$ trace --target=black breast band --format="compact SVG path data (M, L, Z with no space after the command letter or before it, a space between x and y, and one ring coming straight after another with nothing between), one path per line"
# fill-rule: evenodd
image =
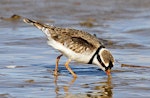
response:
M92 64L94 58L99 52L102 48L105 48L102 44L96 51L92 57L89 61L88 64Z

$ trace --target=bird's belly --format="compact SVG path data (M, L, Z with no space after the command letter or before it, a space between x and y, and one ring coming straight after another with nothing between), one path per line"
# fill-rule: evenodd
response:
M52 46L53 48L58 50L64 55L68 58L74 61L82 63L88 63L90 59L92 56L92 54L86 53L77 53L66 47L60 43L55 41L56 40L50 40L49 42L48 40L48 45Z

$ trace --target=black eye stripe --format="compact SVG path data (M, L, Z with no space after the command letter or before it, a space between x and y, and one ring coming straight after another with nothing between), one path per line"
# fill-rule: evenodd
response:
M111 61L109 62L109 66L107 67L105 66L100 57L101 56L97 54L97 58L100 63L105 69L107 72L107 70L112 68L113 66L113 65Z
M106 47L102 46L100 46L96 51L90 60L89 60L88 64L92 64L94 57L97 56L97 59L101 65L105 68L105 70L111 69L113 66L112 62L110 60L109 65L107 68L105 65L102 61L99 54L98 54L101 49Z
M110 68L110 70L113 66L112 62L110 60L108 68Z

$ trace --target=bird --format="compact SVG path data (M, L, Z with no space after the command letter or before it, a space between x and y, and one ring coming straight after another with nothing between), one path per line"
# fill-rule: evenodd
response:
M46 36L48 45L49 45L60 52L60 54L56 59L56 63L54 71L54 75L57 76L58 76L58 69L59 61L62 56L66 56L68 59L64 64L67 70L71 73L74 78L77 78L77 74L73 71L69 65L70 62L73 61L83 64L93 64L99 66L100 69L103 70L109 77L111 74L111 70L114 65L114 58L112 54L109 50L105 48L104 44L95 36L91 34L84 31L71 28L67 28L57 27L52 25L48 25L37 21L26 18L23 18L23 21L28 24L32 25L41 30Z

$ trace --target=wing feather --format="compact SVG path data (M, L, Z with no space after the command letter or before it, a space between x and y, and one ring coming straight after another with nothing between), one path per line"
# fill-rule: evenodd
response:
M44 32L47 32L45 33L48 37L48 40L51 40L51 38L60 43L66 47L76 52L77 53L82 53L86 51L93 51L93 50L98 48L98 47L103 44L99 41L99 39L92 35L86 32L80 30L65 28L61 28L53 26L46 25L33 20L31 20L26 18L22 20L24 20L24 22L25 22L35 26L36 27ZM44 31L42 30L46 30L45 29L49 31L50 32ZM50 35L51 37L48 36Z
M93 51L93 50L98 48L102 43L94 36L86 32L84 32L79 30L64 28L52 27L48 30L50 30L51 35L53 39L62 44L68 48L76 52L77 53L82 53L86 51Z

